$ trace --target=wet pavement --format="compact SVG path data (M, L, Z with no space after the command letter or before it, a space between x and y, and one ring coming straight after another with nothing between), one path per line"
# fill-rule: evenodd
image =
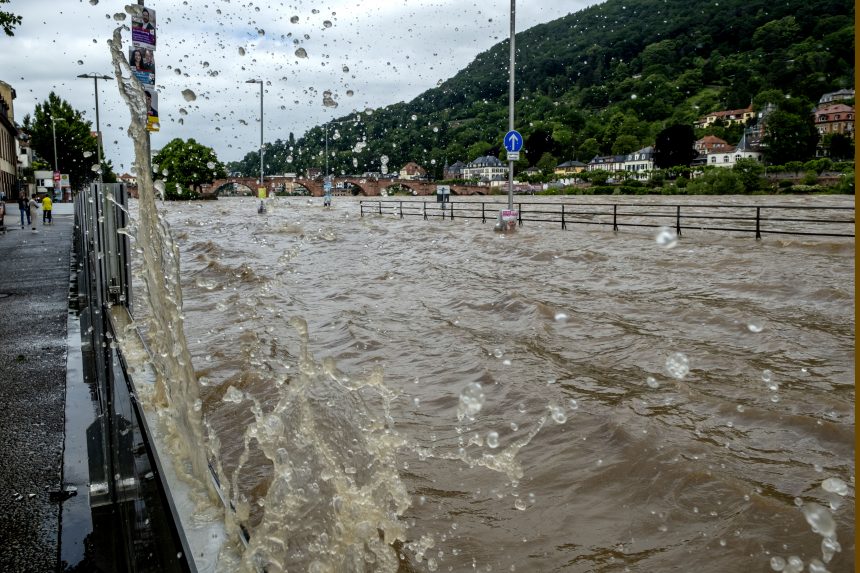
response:
M64 410L67 372L67 322L73 225L72 204L55 204L53 225L42 226L41 212L34 231L21 228L18 207L12 202L5 217L6 233L0 233L0 539L0 572L48 572L57 570L60 520L59 493L61 489L64 440Z

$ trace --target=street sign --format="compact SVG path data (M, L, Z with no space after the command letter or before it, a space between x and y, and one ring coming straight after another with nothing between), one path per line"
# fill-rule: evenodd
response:
M503 142L505 149L509 152L518 152L522 149L523 145L523 137L519 132L515 130L510 130L505 136Z
M507 153L507 157L508 161L518 161L520 157L520 153L517 151L510 151Z

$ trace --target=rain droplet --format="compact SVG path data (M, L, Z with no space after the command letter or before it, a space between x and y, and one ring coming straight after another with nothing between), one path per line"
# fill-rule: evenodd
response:
M646 383L650 388L654 389L659 388L659 384L655 378L653 377L647 377L646 382Z
M802 508L804 516L814 532L819 534L823 537L828 538L834 537L836 530L836 524L830 512L825 508L815 503L807 503Z
M86 151L84 152L83 153L83 157L86 158L90 157L94 154L90 151Z
M781 572L785 569L786 563L785 559L779 556L775 556L770 559L770 566L773 571Z
M297 16L293 16L290 18L290 22L293 24L295 24L299 22L299 17Z
M184 99L189 102L194 101L197 99L195 92L190 89L184 89L181 93Z
M96 164L92 166L91 169L93 172L97 173L101 172L101 169L99 165L97 164Z
M418 118L416 114L412 114L411 117L412 120L415 121L418 119Z
M124 13L115 13L113 17L115 21L116 21L120 22L125 20L126 18L126 14Z
M473 382L468 384L461 393L459 397L459 402L457 416L459 421L465 417L472 420L476 414L482 409L485 400L485 396L480 384L476 382Z
M762 332L763 328L763 325L755 323L748 323L747 327L749 331L754 333L758 333Z
M559 312L555 314L554 319L556 322L566 322L568 318L568 314L561 312Z
M563 424L567 421L567 417L564 411L561 407L555 405L551 405L548 407L552 417L554 421L558 424Z
M332 22L328 20L326 20L323 22L323 26L326 28L331 28L332 26Z
M96 6L99 2L99 0L89 0L90 5Z
M499 437L498 433L494 431L489 431L486 438L486 443L489 448L497 448L499 444Z
M655 238L657 244L662 247L667 249L675 247L678 243L678 238L674 231L666 227L659 228L659 230Z
M670 355L669 356L666 361L666 369L670 375L679 380L684 378L689 372L689 360L685 354L677 352Z
M206 163L207 167L207 168L212 169L216 168L215 167L215 163L211 161Z
M295 52L295 56L299 58L306 58L309 56L308 55L305 49L300 47Z
M239 47L238 49L238 53L240 56L244 56L246 55L246 51L244 47Z
M182 73L182 72L180 68L175 68L174 70L174 74L177 75L181 75Z
M821 486L825 491L838 494L838 495L843 496L847 495L848 491L848 487L846 483L839 478L827 478L822 482Z
M348 66L347 65L343 65L342 68L342 72L347 73L350 71Z

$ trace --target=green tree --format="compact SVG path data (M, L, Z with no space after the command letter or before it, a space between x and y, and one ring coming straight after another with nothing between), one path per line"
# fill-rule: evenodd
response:
M191 198L199 195L201 184L210 183L216 179L226 177L226 172L224 166L218 159L214 151L191 138L185 141L177 137L163 147L159 153L153 158L153 164L158 166L157 172L165 174L165 194L167 199L174 199Z
M697 154L694 148L695 138L692 126L686 125L673 125L661 131L656 138L654 157L655 167L661 169L677 166L689 166Z
M549 153L545 152L540 158L536 165L541 171L544 175L548 175L553 173L558 163L558 159Z
M744 191L744 185L737 173L730 169L717 167L715 168L706 169L702 176L692 180L687 187L687 192L691 194L712 194L727 195L742 194Z
M825 137L824 144L828 147L830 157L835 160L848 160L854 157L855 149L854 141L849 137L841 133L834 133Z
M92 124L84 119L82 113L75 109L52 91L45 102L36 105L33 116L26 115L23 123L24 129L30 136L30 144L35 153L54 168L68 174L72 188L76 190L84 188L98 177L98 172L93 170L97 160L98 142L92 135ZM104 162L101 167L105 180L110 180L112 176L110 165ZM54 136L56 132L56 162L54 155Z
M578 147L577 154L581 161L587 162L599 155L599 142L594 138L588 138Z
M631 153L639 148L639 140L633 135L622 134L617 137L612 147L612 153L616 155L627 154Z
M754 159L738 159L733 168L733 170L738 176L744 187L745 193L752 193L761 190L764 186L764 181L763 176L765 167L760 162Z
M7 36L14 36L14 28L22 23L22 18L10 12L0 11L0 25ZM10 0L0 0L0 4L10 3Z
M818 133L814 125L812 116L807 113L802 115L781 109L777 109L768 116L762 143L766 150L768 162L772 164L785 164L791 161L798 160L802 161L814 156L818 137Z

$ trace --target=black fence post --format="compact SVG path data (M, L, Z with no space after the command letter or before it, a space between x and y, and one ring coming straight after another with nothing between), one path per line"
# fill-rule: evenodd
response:
M565 206L562 202L561 209L561 226L562 230L566 230L565 213Z
M425 221L428 219L427 215L426 206L427 204L425 200L423 203L422 201L423 207L423 217Z
M682 232L681 227L680 219L681 217L681 206L677 204L676 209L676 236L680 237Z
M481 204L482 208L482 223L484 223L486 222L485 213L485 204L482 200Z
M518 225L522 227L523 222L522 215L522 204L518 202Z
M380 199L378 202L378 214L381 215L382 215L382 202Z
M617 220L617 205L613 204L613 231L618 231Z
M760 240L761 238L760 225L760 211L761 207L756 207L756 215L755 224L756 222L755 236L756 240Z
M402 220L403 216L403 202L401 201L399 202L400 210L400 217Z

